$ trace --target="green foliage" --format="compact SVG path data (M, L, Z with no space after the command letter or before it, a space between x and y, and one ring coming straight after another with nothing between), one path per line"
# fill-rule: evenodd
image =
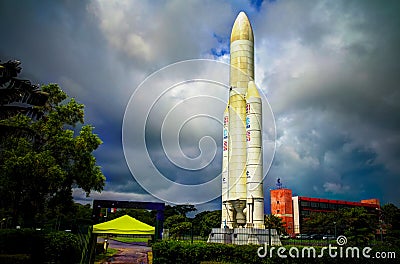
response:
M1 255L0 253L0 263L5 264L23 264L32 263L30 255L26 254L19 254L7 255L9 254Z
M276 229L278 234L285 234L286 232L286 231L283 225L282 218L279 217L272 214L268 215L265 215L264 219L264 223L266 228Z
M15 60L11 60L5 63L0 63L0 119L10 118L18 114L22 114L36 119L40 118L43 114L37 106L43 106L46 102L48 98L48 94L40 90L38 86L33 84L28 80L23 80L16 78L21 71L20 62ZM0 125L0 134L7 134L8 131L7 126Z
M342 223L339 224L340 217L338 213L339 212L318 213L312 212L310 215L309 219L305 221L302 227L303 233L314 234L312 233L319 234L325 234L329 233L333 234L334 232L335 224L333 223L336 223L337 230L337 234L341 234L343 232L341 228L342 224Z
M385 240L392 245L399 247L400 247L400 209L393 204L385 204L381 209L381 216L380 223L382 228L386 230L386 236Z
M154 243L152 248L153 254L153 264L163 264L188 264L211 263L252 264L281 263L307 263L311 264L316 263L324 264L337 263L360 263L364 264L373 263L398 263L391 259L377 261L375 258L364 258L361 254L359 258L341 258L338 256L332 259L325 250L324 257L318 258L301 257L301 252L299 258L292 258L287 254L291 246L285 246L285 255L289 257L285 258L280 258L277 254L277 248L276 246L271 258L268 253L265 257L261 258L257 255L257 251L260 245L237 245L227 244L205 243L199 243L191 244L187 242L169 240ZM370 251L370 256L374 256L374 252L387 252L395 250L388 248L377 248ZM316 256L321 252L322 246L316 249ZM304 247L300 246L298 248L300 253ZM269 253L269 247L267 252Z
M358 207L347 209L340 212L343 215L341 220L345 225L345 229L344 234L347 238L350 243L348 244L359 245L367 245L369 240L373 240L375 236L374 233L376 231L377 223L376 219L373 218L377 216L368 214L364 208Z
M166 219L164 222L164 227L167 228L171 228L175 225L179 223L186 222L187 218L185 216L178 214L179 215L174 215L167 218Z
M216 210L214 211L204 211L196 215L193 220L193 225L194 233L203 237L207 237L210 233L212 228L220 227L221 223L221 210Z
M62 232L51 232L45 236L46 243L44 249L46 253L46 259L50 261L55 261L58 263L75 263L79 262L81 255L78 238L74 235L70 233Z
M118 250L113 248L108 248L106 253L104 252L104 248L103 243L98 243L96 246L96 250L95 263L108 263L107 260L110 257L118 253Z
M79 262L81 255L77 236L73 234L64 232L52 232L48 233L29 229L14 230L16 229L4 229L0 231L0 253L8 255L20 255L18 254L29 255L33 263L74 263Z
M44 105L35 106L42 114L41 118L33 119L22 114L18 114L7 119L0 120L0 125L12 128L13 133L9 133L0 137L0 208L3 213L0 217L12 217L13 225L35 226L49 218L53 218L71 210L72 204L72 187L78 187L84 190L88 196L91 191L101 191L105 183L105 178L100 169L96 164L96 160L92 154L102 143L99 137L93 133L93 127L89 125L81 126L79 130L75 125L84 121L84 106L71 99L55 83L41 87L41 91L48 95L48 100Z
M35 232L35 230L27 229L22 229L18 230L14 229L0 229L0 254L30 254L33 252L37 252L39 249L38 245L43 245L43 237L41 236L41 232Z
M178 215L173 215L167 218L164 223L164 228L165 228L169 229L169 233L171 237L175 238L182 237L185 233L189 233L190 232L192 227L192 223L188 222L188 219L184 216L180 214L176 214Z
M165 218L167 218L174 215L181 215L186 217L189 212L197 211L197 210L194 205L176 205L174 206L166 205L164 213Z
M336 228L336 235L345 235L351 245L365 245L375 238L374 233L378 226L378 220L377 215L369 213L365 208L359 207L353 208L343 208L335 212L321 213L315 213L311 214L309 220L305 221L303 227L304 233L316 233L325 234L329 233L333 235Z
M140 221L149 225L154 226L156 219L156 211L151 211L143 209L120 209L116 211L118 212L112 213L108 212L107 215L107 219L104 219L107 221L120 217L124 215L128 215ZM107 207L103 209L107 210ZM102 213L105 214L105 212Z

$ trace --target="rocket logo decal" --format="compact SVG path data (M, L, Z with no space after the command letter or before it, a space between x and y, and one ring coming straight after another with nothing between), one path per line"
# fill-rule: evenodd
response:
M246 104L246 114L250 113L250 104Z
M250 118L248 117L246 117L246 128L250 128Z
M224 125L227 125L229 121L229 119L226 115L224 118Z
M223 132L223 138L226 139L227 139L228 135L228 133L226 129L224 129Z
M228 149L228 142L226 141L224 141L223 147L223 151L227 151Z
M251 131L247 131L246 135L246 139L247 141L251 141L250 132Z

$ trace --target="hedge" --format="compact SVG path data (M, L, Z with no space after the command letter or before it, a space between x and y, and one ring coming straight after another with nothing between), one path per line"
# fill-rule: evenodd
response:
M32 263L30 255L26 254L16 254L12 255L4 254L0 254L0 263L5 264L25 264Z
M17 260L23 263L30 263L29 261L36 263L43 263L47 262L54 263L76 263L80 261L81 254L79 246L79 241L76 235L62 231L50 232L45 232L28 229L22 229L18 230L14 229L5 229L0 231L0 254L4 256L1 258L10 258L10 255L14 255L14 258L18 259L27 254L31 260L24 262ZM1 260L0 263L4 263Z
M285 246L287 258L281 258L276 254L276 250L272 257L259 258L257 251L260 245L235 245L229 244L205 243L195 243L191 244L190 242L169 240L154 243L152 248L153 252L153 264L176 264L183 263L188 264L213 263L250 264L291 263L319 263L323 264L338 263L360 263L364 264L373 263L398 263L395 259L389 259L377 261L377 259L371 258L370 259L360 256L360 258L339 258L341 257L331 258L326 254L321 258L293 258L288 255L288 251L292 246ZM379 250L373 249L370 253L371 257L374 251L397 251L389 248L379 248ZM317 256L322 248L316 248ZM297 248L301 251L303 247L299 246ZM397 261L400 255L396 254Z

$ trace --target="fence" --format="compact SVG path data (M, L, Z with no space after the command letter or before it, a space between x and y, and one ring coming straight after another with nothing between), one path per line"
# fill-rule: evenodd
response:
M81 259L80 264L85 264L90 263L92 244L92 226L82 226L77 229L77 236L78 236L81 253Z
M203 236L193 234L193 232L186 232L175 235L170 235L169 230L170 229L163 229L163 240L178 240L195 242L202 241L206 242L208 238L209 237L201 237Z

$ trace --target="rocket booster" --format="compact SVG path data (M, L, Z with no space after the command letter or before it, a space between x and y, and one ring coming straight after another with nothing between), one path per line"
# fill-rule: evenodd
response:
M231 228L242 226L260 228L264 228L264 205L262 183L262 142L261 138L262 124L262 112L261 99L254 83L254 38L251 25L245 13L241 11L235 21L231 32L230 55L230 86L228 106L224 113L223 150L222 189L222 226Z

